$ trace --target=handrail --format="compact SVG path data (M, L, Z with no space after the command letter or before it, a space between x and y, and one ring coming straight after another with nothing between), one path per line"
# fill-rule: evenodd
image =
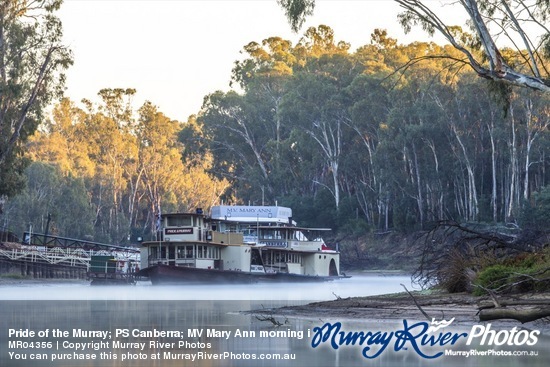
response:
M80 248L88 250L107 250L126 251L140 253L138 248L113 245L96 242L57 236L34 233L24 232L23 241L23 245L30 245L51 247L72 248Z

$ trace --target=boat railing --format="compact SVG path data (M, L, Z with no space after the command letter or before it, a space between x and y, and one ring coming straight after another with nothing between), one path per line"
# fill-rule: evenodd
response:
M289 245L288 241L279 239L261 239L258 244L262 246L271 247L283 248L287 248L290 246Z

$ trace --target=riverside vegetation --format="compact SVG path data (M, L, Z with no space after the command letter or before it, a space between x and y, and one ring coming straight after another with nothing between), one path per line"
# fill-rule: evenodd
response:
M29 16L37 8L19 9L30 2L7 1L0 9L6 21L1 23L5 45L0 51L13 72L1 73L2 93L0 122L4 133L16 126L12 116L20 116L21 129L1 136L0 219L3 231L21 234L25 230L124 245L153 238L158 212L192 211L219 203L281 204L292 208L301 225L331 227L336 234L333 243L339 243L343 264L357 268L380 267L413 270L422 285L439 284L450 291L505 292L546 290L548 282L547 249L550 218L550 93L479 78L463 55L468 54L485 66L484 50L476 35L452 26L453 37L464 41L464 49L428 42L401 44L384 30L376 29L365 43L354 49L345 41L337 41L334 30L325 24L307 29L296 44L277 36L247 43L227 80L238 89L208 93L200 110L185 122L173 120L151 101L137 107L132 103L137 91L130 87L101 89L98 102L59 100L48 115L45 108L62 92L62 72L73 62L69 50L61 45L61 25L54 15L62 1L31 2L46 9L38 16ZM520 49L502 48L498 58L516 72L531 72L529 59L536 61L541 87L548 78L548 48L542 46L532 54ZM50 73L37 81L38 103L28 106L29 80L42 65ZM549 14L547 2L538 2L536 16ZM40 62L38 55L54 55L55 63L48 69L49 57ZM53 49L41 44L41 39L52 39Z
M310 316L314 314L338 317L378 318L427 317L455 317L458 322L486 321L500 319L512 319L525 323L550 317L550 236L547 230L523 230L517 227L443 221L432 224L431 228L406 235L402 233L389 233L374 235L349 241L344 248L345 265L355 270L364 269L370 265L379 269L397 269L411 273L413 281L424 290L418 292L366 297L358 297L343 299L336 295L336 300L280 309L277 314Z

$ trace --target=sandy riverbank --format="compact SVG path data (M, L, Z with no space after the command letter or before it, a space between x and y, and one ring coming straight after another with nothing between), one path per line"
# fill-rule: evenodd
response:
M451 294L440 292L432 292L426 293L414 292L414 300L408 293L402 293L363 297L355 297L330 301L316 302L298 306L292 306L270 309L255 310L250 313L283 318L300 318L320 320L377 320L381 322L392 322L405 319L420 321L427 321L418 306L431 318L438 320L455 318L454 324L470 325L480 323L478 313L480 304L490 302L489 297L477 297L467 293ZM501 320L491 321L491 323L505 326L543 329L545 334L550 332L550 322L547 318L523 324L515 320ZM514 300L524 299L535 300L547 300L550 306L550 292L540 294L529 294L514 296Z

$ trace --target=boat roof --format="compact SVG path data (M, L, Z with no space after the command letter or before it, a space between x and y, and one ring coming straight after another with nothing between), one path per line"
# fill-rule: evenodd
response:
M233 205L220 205L211 207L211 219L216 220L222 220L236 222L289 222L292 217L292 209L287 207L275 206L255 206Z
M176 213L163 213L162 212L161 217L167 217L186 216L200 216L205 217L205 214L203 213L191 212L178 212Z
M204 217L208 220L235 223L246 225L249 224L253 228L301 231L331 231L331 228L312 228L295 226L295 222L292 221L292 211L290 208L277 206L227 206L222 205L212 207L212 215L208 218L199 207L196 212L189 212L167 213L161 214L161 217L172 217L187 216ZM267 225L264 223L274 223L273 225ZM293 224L288 224L291 220ZM257 224L263 223L261 226Z
M306 231L330 231L333 229L329 228L311 228L307 227L287 226L265 226L259 225L261 226L252 226L252 228L267 229L287 230Z

